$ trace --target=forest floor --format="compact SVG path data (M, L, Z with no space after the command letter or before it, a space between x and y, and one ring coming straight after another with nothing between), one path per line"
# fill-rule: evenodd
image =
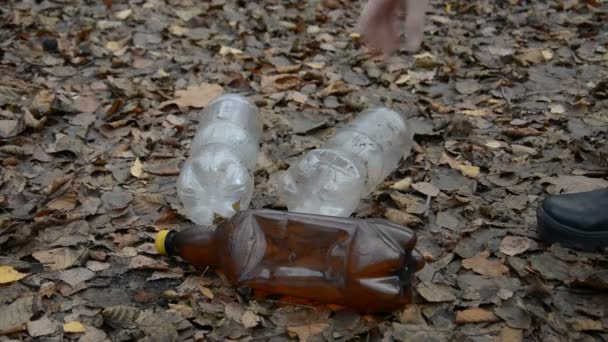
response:
M529 1L432 1L422 49L414 54L399 52L387 62L361 44L354 27L362 5L360 1L115 0L110 10L99 0L7 0L0 5L0 331L0 341L254 340L471 341L608 341L608 254L582 252L544 243L537 237L535 212L540 200L551 194L608 187L607 137L608 119L608 3L598 0ZM202 272L179 260L156 255L152 239L160 229L181 229L190 225L176 196L175 181L190 146L199 113L213 96L234 91L249 96L263 114L264 130L255 178L256 186L251 207L285 209L276 196L277 178L301 153L318 146L342 124L366 108L382 104L409 114L416 133L414 151L356 211L357 217L384 217L415 229L427 266L416 275L415 303L388 315L365 315L333 306L290 305L277 301L247 301L212 271Z

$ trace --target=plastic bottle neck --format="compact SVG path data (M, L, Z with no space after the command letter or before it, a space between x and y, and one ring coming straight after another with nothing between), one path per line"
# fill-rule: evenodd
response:
M219 265L218 248L218 242L214 231L198 228L190 228L179 232L170 232L165 239L165 250L167 255L172 255L179 256L192 264L202 266L216 267Z

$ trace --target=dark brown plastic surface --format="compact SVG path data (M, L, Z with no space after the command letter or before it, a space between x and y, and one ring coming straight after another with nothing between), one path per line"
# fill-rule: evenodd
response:
M311 215L269 210L247 210L239 213L212 232L194 228L171 234L167 238L165 245L168 254L177 255L194 265L211 267L224 274L234 286L247 287L259 292L309 300L321 303L341 305L365 312L384 312L391 311L411 302L410 282L414 272L421 269L424 264L421 256L415 252L416 236L412 230L381 219L358 219Z

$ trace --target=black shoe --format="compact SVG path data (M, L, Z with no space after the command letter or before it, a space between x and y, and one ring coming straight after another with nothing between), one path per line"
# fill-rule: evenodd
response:
M559 195L549 197L542 202L537 209L538 231L542 240L551 243L557 242L566 247L590 251L608 248L608 189L601 189L592 191Z

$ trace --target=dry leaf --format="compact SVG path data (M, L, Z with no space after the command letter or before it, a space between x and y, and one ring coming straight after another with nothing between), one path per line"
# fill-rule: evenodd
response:
M86 327L81 323L77 321L74 321L66 323L63 326L63 331L66 333L82 333L86 331Z
M261 319L260 316L255 313L251 311L245 311L245 312L241 317L241 322L246 329L255 328L253 327L257 326Z
M127 9L120 11L115 14L115 17L120 20L124 20L128 18L132 13L132 10L130 9Z
M68 192L62 196L51 201L47 205L48 208L56 210L72 210L77 206L78 202L77 198L77 194L73 192Z
M55 321L50 319L46 316L43 317L35 321L31 321L27 323L27 328L28 332L31 337L36 337L49 335L55 333L58 327L58 323Z
M177 90L175 93L175 103L180 107L186 108L184 107L204 108L210 102L224 93L223 88L216 84L202 83L199 85L192 85L184 90Z
M531 241L529 238L516 236L507 236L501 241L500 248L500 252L510 256L514 256L523 253L529 249L531 245Z
M83 250L77 250L65 247L63 248L59 248L43 251L34 252L32 256L44 265L52 270L63 270L68 268L72 266L84 252Z
M461 172L465 176L472 178L477 178L480 173L480 168L476 166L471 166L456 160L451 157L445 153L443 153L441 158L440 163L449 163L450 167Z
M419 226L423 222L417 217L406 212L396 209L388 208L385 213L385 217L390 221L400 225L406 226Z
M95 273L87 268L78 267L74 268L60 272L58 278L73 287L93 278L95 275Z
M497 277L508 272L509 268L504 265L497 259L487 259L490 255L490 251L483 251L473 257L462 261L462 266L467 269L471 269L475 272L484 276L491 277Z
M214 294L213 293L209 288L205 287L201 287L201 293L206 297L210 299L212 299L214 298Z
M227 46L221 46L219 53L221 56L234 55L239 55L243 53L243 51L238 49L229 47Z
M409 177L406 178L401 180L393 184L390 188L393 189L401 191L405 191L409 189L411 187L412 183L412 179Z
M141 178L141 177L143 174L143 165L138 157L136 159L130 169L131 175L137 178Z
M14 282L22 279L28 275L20 272L14 269L13 267L4 265L0 265L0 284L5 284Z
M419 294L426 300L430 302L450 302L456 300L456 297L451 287L447 285L431 283L422 282L417 285L416 289Z
M412 187L417 191L428 196L434 197L438 195L439 195L440 191L436 186L430 183L426 182L419 182L413 184Z
M16 300L9 304L4 303L0 304L0 325L0 331L8 329L18 325L26 323L29 320L33 313L34 295L26 294L25 296L17 298Z
M309 341L309 338L320 334L330 326L326 323L313 323L313 324L302 326L296 326L288 327L287 330L292 333L296 334L301 342Z
M465 115L470 116L477 116L475 117L485 116L491 113L491 111L487 109L474 109L472 110L464 110L461 112Z
M272 93L286 90L299 87L301 83L300 77L290 74L280 74L271 76L263 75L261 78L261 85L260 83L262 93Z
M499 342L522 342L523 340L523 331L521 330L512 328L508 326L504 326L501 330L500 338Z
M492 311L485 310L480 308L472 308L456 312L456 316L455 320L457 324L476 323L482 323L497 322L501 319L495 315Z

